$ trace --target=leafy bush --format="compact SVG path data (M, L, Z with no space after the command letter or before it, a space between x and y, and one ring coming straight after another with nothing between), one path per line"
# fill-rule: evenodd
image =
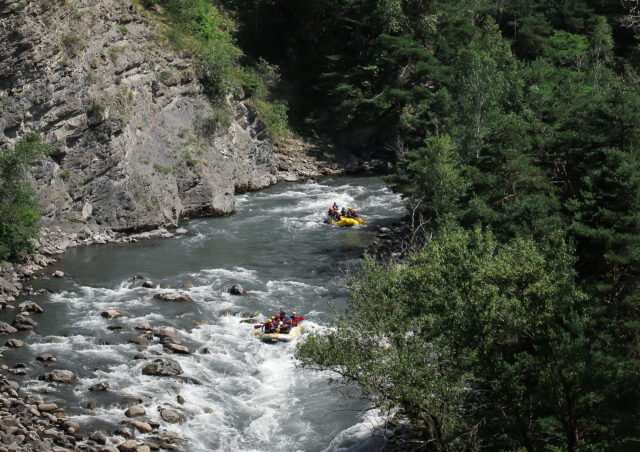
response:
M49 147L38 132L33 132L21 138L13 149L0 153L0 258L14 257L20 253L32 251L34 247L34 241L39 235L41 213L38 201L31 185L25 181L26 173L31 166L48 151Z

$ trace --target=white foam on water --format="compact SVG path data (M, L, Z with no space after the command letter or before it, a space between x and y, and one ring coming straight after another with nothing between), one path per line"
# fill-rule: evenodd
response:
M340 421L344 428L324 425L324 418L332 416L323 409L340 409L341 398L327 389L324 373L307 371L297 368L293 358L297 342L271 344L258 341L252 324L240 323L241 316L219 316L220 311L259 311L263 320L282 306L288 311L295 310L305 317L303 334L326 331L327 313L312 308L304 297L309 297L323 310L323 298L331 292L327 287L307 281L303 274L296 280L274 278L273 273L230 264L229 268L212 268L186 272L178 277L193 284L189 289L169 289L188 293L196 302L192 304L165 304L153 300L153 294L167 290L131 287L131 279L123 280L118 286L109 288L81 286L48 297L74 326L74 336L59 337L62 343L35 342L31 346L37 353L51 353L64 360L63 369L77 357L78 383L72 390L78 401L87 396L88 387L101 381L108 381L114 397L129 396L142 399L149 420L156 421L186 441L179 449L191 451L227 450L258 451L278 449L293 450L321 449L335 436L326 450L339 449L340 445L371 434L372 418L356 416ZM284 225L287 232L293 229L313 230L322 227L327 208L335 201L341 206L356 208L365 219L388 217L399 197L386 188L371 190L356 184L337 184L311 182L291 186L278 193L260 192L235 197L238 210L252 212L243 221L254 226L268 218L272 223ZM180 329L184 344L195 352L190 355L168 355L156 341L142 352L149 360L133 360L133 355L139 353L135 344L98 345L102 333L123 342L127 336L140 335L133 327L144 322L157 326L172 325ZM202 220L191 222L190 229L194 234L183 240L196 248L216 237L229 241L238 232L222 219L220 228ZM200 385L173 378L142 375L141 368L156 357L154 351L178 361L186 376L200 380ZM123 406L105 406L75 417L82 424L98 417L116 426L125 418ZM167 425L160 417L158 408L170 408L188 419L184 424ZM235 297L227 293L229 286L237 281L251 290L246 297ZM108 309L116 309L125 316L112 320L103 319L99 313ZM28 382L40 392L55 391L43 382ZM109 332L105 328L110 322L124 326L123 331ZM195 315L210 322L190 329ZM267 212L262 206L267 199L277 206ZM180 406L175 399L179 393L187 402ZM278 213L281 223L273 222L272 212ZM93 363L99 363L99 370L92 369ZM211 354L201 353L206 346Z
M361 417L360 422L340 432L330 443L324 452L343 451L349 450L349 447L341 446L344 444L348 444L356 441L361 442L368 438L372 437L376 428L385 422L379 410L371 410L364 413Z

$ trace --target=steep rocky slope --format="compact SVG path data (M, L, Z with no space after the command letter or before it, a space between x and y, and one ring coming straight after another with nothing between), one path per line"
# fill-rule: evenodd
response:
M64 231L88 238L100 230L131 231L176 224L182 217L234 211L234 192L264 187L276 181L277 169L271 139L250 101L229 96L227 108L215 112L202 92L189 55L177 55L160 43L158 24L138 11L129 1L47 0L36 1L0 0L0 148L9 147L25 133L39 129L53 146L53 154L31 172L44 212L44 226L60 226Z

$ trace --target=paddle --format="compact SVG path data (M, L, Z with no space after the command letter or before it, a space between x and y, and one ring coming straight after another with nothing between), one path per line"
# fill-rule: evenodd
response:
M260 328L265 324L258 324L260 325L256 325L255 324L254 329Z

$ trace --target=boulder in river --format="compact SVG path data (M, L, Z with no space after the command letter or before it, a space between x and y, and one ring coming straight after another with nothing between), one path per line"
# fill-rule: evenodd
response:
M153 330L153 334L160 338L161 343L166 343L181 344L181 335L179 331L172 327L158 327Z
M100 431L95 431L90 434L89 437L90 440L94 441L99 444L105 445L107 440L107 437L106 432L102 431L98 430Z
M54 272L53 272L51 276L58 278L60 278L64 277L64 272L58 270Z
M134 328L137 330L146 330L144 331L152 330L152 329L149 323L143 323L138 325Z
M145 338L139 337L132 337L128 339L129 344L130 343L140 345L147 345L149 344L149 340Z
M190 349L188 347L168 342L163 344L164 348L174 353L183 354L190 354L192 353Z
M90 387L89 388L90 391L105 391L109 389L109 383L107 382L100 382L95 384Z
M155 288L156 286L156 285L153 281L149 280L145 280L142 285L143 287L148 288Z
M154 298L166 301L183 302L188 302L193 300L188 294L181 292L165 292L154 295Z
M5 345L12 348L20 348L25 346L26 344L22 341L18 339L12 338L13 339L8 340Z
M160 412L162 419L169 423L179 423L184 421L184 417L174 411L166 409L162 409Z
M8 324L4 322L0 322L0 334L12 334L17 332L17 329Z
M229 293L233 295L243 295L247 293L247 290L243 288L240 284L236 283L229 289Z
M138 405L134 405L130 407L125 411L125 415L130 418L141 416L144 416L146 413L145 409L142 406Z
M23 311L35 313L43 313L44 309L34 302L30 301L26 301L19 304L18 307L19 308Z
M179 375L183 373L182 369L178 362L170 358L158 358L143 367L142 372L144 375L163 376L175 376Z
M57 358L50 354L42 354L44 355L39 355L36 359L36 360L44 362L57 362Z
M108 311L103 311L101 314L102 317L108 319L112 319L117 318L123 316L123 314L115 310L106 310Z
M51 372L43 374L38 378L41 380L52 382L69 383L73 381L76 377L74 373L68 370L55 370Z
M31 330L36 326L37 326L37 322L29 317L28 315L22 314L18 314L12 323L15 328L22 331Z
M138 445L136 441L132 440L128 440L118 445L117 447L120 452L135 452L138 447Z
M149 433L153 430L151 426L149 423L142 421L132 420L134 421L123 421L133 426L137 429L142 433Z

